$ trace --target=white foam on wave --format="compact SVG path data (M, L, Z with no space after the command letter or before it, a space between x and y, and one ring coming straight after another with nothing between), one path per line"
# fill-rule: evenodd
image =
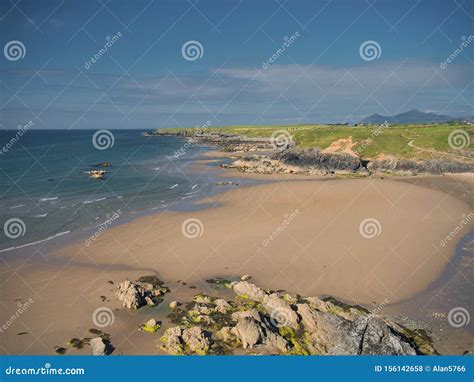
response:
M56 197L48 197L42 198L38 201L42 202L47 201L57 200L58 199L57 195Z
M173 189L179 186L179 184L175 184L171 186L170 185L169 189Z
M87 200L82 203L84 204L88 204L104 200L106 200L106 197L102 197L104 198L100 198L92 200Z
M42 218L47 216L48 214L49 213L46 213L42 214L34 215L31 217L38 218Z
M48 238L37 241L30 243L25 244L18 246L8 248L1 250L0 249L0 253L1 253L17 249L19 249L34 245L42 243L58 237L66 234L70 233L69 229L68 231L61 232L49 237Z
M22 207L25 205L23 204L19 205L18 205L10 207L9 209L13 209Z

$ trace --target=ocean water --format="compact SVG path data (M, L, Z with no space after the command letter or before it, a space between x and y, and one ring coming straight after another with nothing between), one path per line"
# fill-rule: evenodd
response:
M204 145L188 144L182 139L174 137L146 137L136 130L113 130L113 146L108 142L102 142L108 149L100 150L100 142L93 146L94 131L82 130L77 131L29 130L15 141L16 131L2 131L0 133L0 145L3 149L0 159L0 254L43 243L76 232L85 231L126 220L140 213L174 208L187 201L209 194L214 183L209 176L190 171L187 167L199 154L208 149ZM87 172L101 162L110 162L113 166L106 168L105 180L93 180Z

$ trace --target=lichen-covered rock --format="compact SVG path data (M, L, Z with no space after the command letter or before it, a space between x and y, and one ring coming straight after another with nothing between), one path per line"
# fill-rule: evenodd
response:
M214 301L216 311L221 313L224 314L231 310L231 306L226 300L222 299L218 299Z
M256 301L262 301L267 294L260 288L254 284L250 283L246 281L239 281L241 282L236 282L232 284L232 288L235 294L243 298L247 298Z
M405 335L400 332L390 323L376 316L368 314L362 314L353 321L347 319L334 313L322 312L312 308L307 304L297 304L298 312L302 319L302 323L310 338L309 345L311 351L317 354L348 355L367 354L390 355L409 355L417 353L416 348L408 340Z
M189 349L192 352L203 355L209 351L210 340L209 342L209 335L205 332L199 327L192 327L183 331L182 337L186 345Z
M294 312L289 304L275 293L265 296L262 303L264 308L270 313L270 317L272 324L278 327L285 326L290 327L296 329L298 326L298 315Z
M251 318L255 320L256 321L261 322L261 318L259 313L257 309L250 309L252 310L239 311L232 313L231 318L233 321L237 322L244 318Z
M225 342L228 342L234 336L231 331L232 328L228 326L225 326L215 333L216 337L217 338Z
M183 341L181 337L182 333L182 329L178 326L172 327L166 330L161 340L164 344L163 343L162 349L166 351L170 354L175 355L183 354L184 350Z
M266 336L264 340L267 352L273 353L276 354L283 353L283 354L288 352L290 348L287 340L281 336L271 331L267 330L266 332Z
M315 354L322 355L394 355L437 354L426 331L404 326L396 323L385 316L373 314L366 308L355 305L349 305L332 298L303 297L298 295L281 292L270 293L247 281L233 282L231 286L237 296L233 302L220 298L198 295L189 303L171 313L172 321L183 325L168 329L162 339L164 350L171 354L282 354L305 355ZM197 322L204 327L196 326Z
M372 315L360 316L354 323L357 329L354 333L360 333L359 354L370 355L414 355L418 353L415 348L403 334L395 330L391 325L380 318Z
M264 334L260 326L257 321L252 318L248 317L243 317L238 323L232 330L232 331L241 341L244 349L249 348L253 348L257 344L263 342Z
M210 333L205 332L199 327L195 326L190 328L184 329L178 326L166 330L161 340L164 344L162 349L173 355L184 354L197 354L204 355L209 351L210 341Z

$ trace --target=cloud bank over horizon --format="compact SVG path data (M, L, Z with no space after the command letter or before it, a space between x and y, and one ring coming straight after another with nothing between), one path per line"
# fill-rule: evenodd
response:
M22 2L22 13L3 4L0 9L4 17L5 42L19 40L25 47L25 57L20 60L3 59L0 63L0 114L3 128L13 128L30 120L35 120L34 128L58 128L69 129L190 127L211 121L213 125L316 123L354 123L373 113L391 115L414 109L459 117L473 114L473 48L469 34L474 6L468 2L434 2L416 2L397 11L387 3L359 1L336 4L327 1L286 4L270 1L264 6L242 1L215 7L208 1L157 4L139 2L131 7L112 0L105 5L88 4L81 8L65 7L59 2L50 0L48 13L30 1ZM187 43L195 50L184 51ZM235 25L239 25L239 34L235 33Z

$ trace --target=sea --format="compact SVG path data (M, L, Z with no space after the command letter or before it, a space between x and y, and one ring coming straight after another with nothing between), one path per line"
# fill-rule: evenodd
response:
M211 171L194 171L189 168L197 157L210 149L205 145L170 136L145 136L140 130L120 130L106 131L84 130L29 130L20 135L17 130L1 130L0 137L0 255L33 246L40 249L44 247L43 242L63 240L66 236L82 232L90 234L101 228L123 223L137 216L160 211L186 209L195 199L207 196L214 192L216 184L215 174ZM90 170L106 170L103 180L90 178ZM111 163L111 167L100 167L105 162Z

